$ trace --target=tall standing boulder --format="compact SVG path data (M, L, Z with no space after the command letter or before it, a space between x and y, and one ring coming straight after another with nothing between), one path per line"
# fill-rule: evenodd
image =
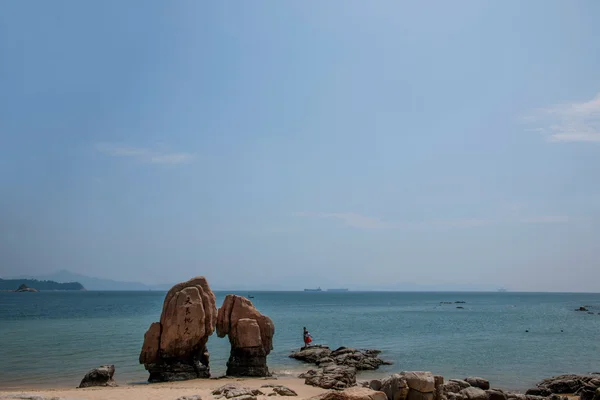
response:
M172 287L166 295L163 305L160 321L152 323L145 335L139 361L150 373L149 382L177 381L190 379L210 377L209 356L206 346L209 337L214 332L217 320L216 298L204 277L196 277L186 282L180 283Z
M227 365L227 376L240 376L263 377L270 375L267 365L266 359L273 347L274 324L270 318L261 314L247 298L235 295L227 295L222 306L219 310L216 328L218 337L228 336L231 346L230 356Z

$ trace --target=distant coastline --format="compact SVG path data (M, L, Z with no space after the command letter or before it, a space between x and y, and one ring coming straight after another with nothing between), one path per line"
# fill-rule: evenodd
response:
M85 287L80 282L69 282L63 283L47 280L25 279L0 279L0 291L13 292L18 288L24 285L26 287L35 289L39 291L86 291Z

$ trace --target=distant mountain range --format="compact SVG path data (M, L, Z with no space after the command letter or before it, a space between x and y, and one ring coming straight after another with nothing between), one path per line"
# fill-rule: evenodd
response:
M125 282L91 277L65 270L60 270L51 274L39 276L22 276L12 277L8 279L26 279L49 280L61 283L74 282L80 282L87 290L98 291L134 291L163 290L169 290L174 284L148 285L137 282Z

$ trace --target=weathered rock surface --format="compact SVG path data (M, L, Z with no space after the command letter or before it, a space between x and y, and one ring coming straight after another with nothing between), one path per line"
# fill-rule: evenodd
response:
M93 387L96 386L112 387L117 386L113 378L114 378L115 369L114 365L104 365L89 371L84 377L80 383L79 388Z
M532 388L527 390L525 394L528 395L538 396L545 397L552 395L552 391L546 388Z
M434 376L431 372L423 371L404 371L398 374L394 374L383 380L374 380L362 383L363 387L368 387L372 389L381 391L386 394L387 400L445 400L444 382L444 378L440 376Z
M311 400L385 400L387 399L385 394L381 392L372 390L367 388L359 387L353 387L340 391L333 391L327 392L318 396L311 398Z
M401 375L403 375L407 382L408 386L411 390L415 390L424 393L433 393L435 390L435 382L433 374L431 372L421 371L410 371L408 372L402 372Z
M455 379L451 379L442 386L443 390L445 394L450 393L458 393L463 389L470 387L471 385L467 382L463 380Z
M212 394L216 396L223 396L228 399L233 399L237 400L244 399L248 396L254 398L259 395L264 395L264 393L257 389L246 387L239 383L231 383L220 387L212 391Z
M389 365L392 363L382 360L378 356L381 352L377 350L371 349L364 350L351 348L341 347L335 350L331 350L325 346L310 346L293 353L289 357L305 362L314 364L319 366L333 363L333 364L350 366L360 370L376 370L382 365Z
M600 382L596 382L598 379L592 379L586 383L586 385L579 389L576 393L580 396L580 400L595 400L597 394L600 389Z
M480 388L474 387L469 387L462 390L461 390L460 394L464 396L465 399L472 400L488 400L488 393L484 390Z
M562 375L546 379L540 382L536 386L540 389L545 389L553 394L573 394L588 385L592 385L596 387L600 386L600 380L597 376L589 375Z
M280 385L282 386L274 386L273 388L273 392L281 396L298 396L298 394L293 390L287 387Z
M167 294L164 301L160 321L152 324L146 332L139 360L150 373L149 382L174 381L210 377L209 356L206 346L209 337L214 332L217 318L216 298L204 277L196 277L186 282L180 283L172 287Z
M309 371L298 376L305 379L305 384L326 389L337 389L339 390L351 387L356 385L356 369L348 366L331 364L319 369Z
M263 377L270 376L267 365L267 356L273 348L272 342L275 331L274 324L270 318L261 314L254 306L250 300L236 295L228 295L218 312L217 327L217 335L221 337L228 336L231 346L230 356L227 365L227 376L240 376Z
M381 381L380 391L384 392L388 400L403 400L407 398L409 390L409 387L405 377L400 374L394 374L389 377Z
M490 389L486 391L489 400L507 400L507 395L502 391L498 389Z
M477 377L469 377L464 379L464 381L468 383L473 387L479 388L485 390L486 390L490 389L490 385L489 381L483 378Z
M199 395L192 395L190 396L183 396L176 399L177 400L202 400L201 396Z

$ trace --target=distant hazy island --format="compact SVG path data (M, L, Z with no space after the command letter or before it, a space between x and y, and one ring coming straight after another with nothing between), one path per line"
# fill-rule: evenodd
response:
M59 283L54 281L30 279L0 279L0 291L15 291L15 289L32 288L38 291L78 291L85 290L84 286L78 282ZM19 290L22 291L33 291L31 290Z

